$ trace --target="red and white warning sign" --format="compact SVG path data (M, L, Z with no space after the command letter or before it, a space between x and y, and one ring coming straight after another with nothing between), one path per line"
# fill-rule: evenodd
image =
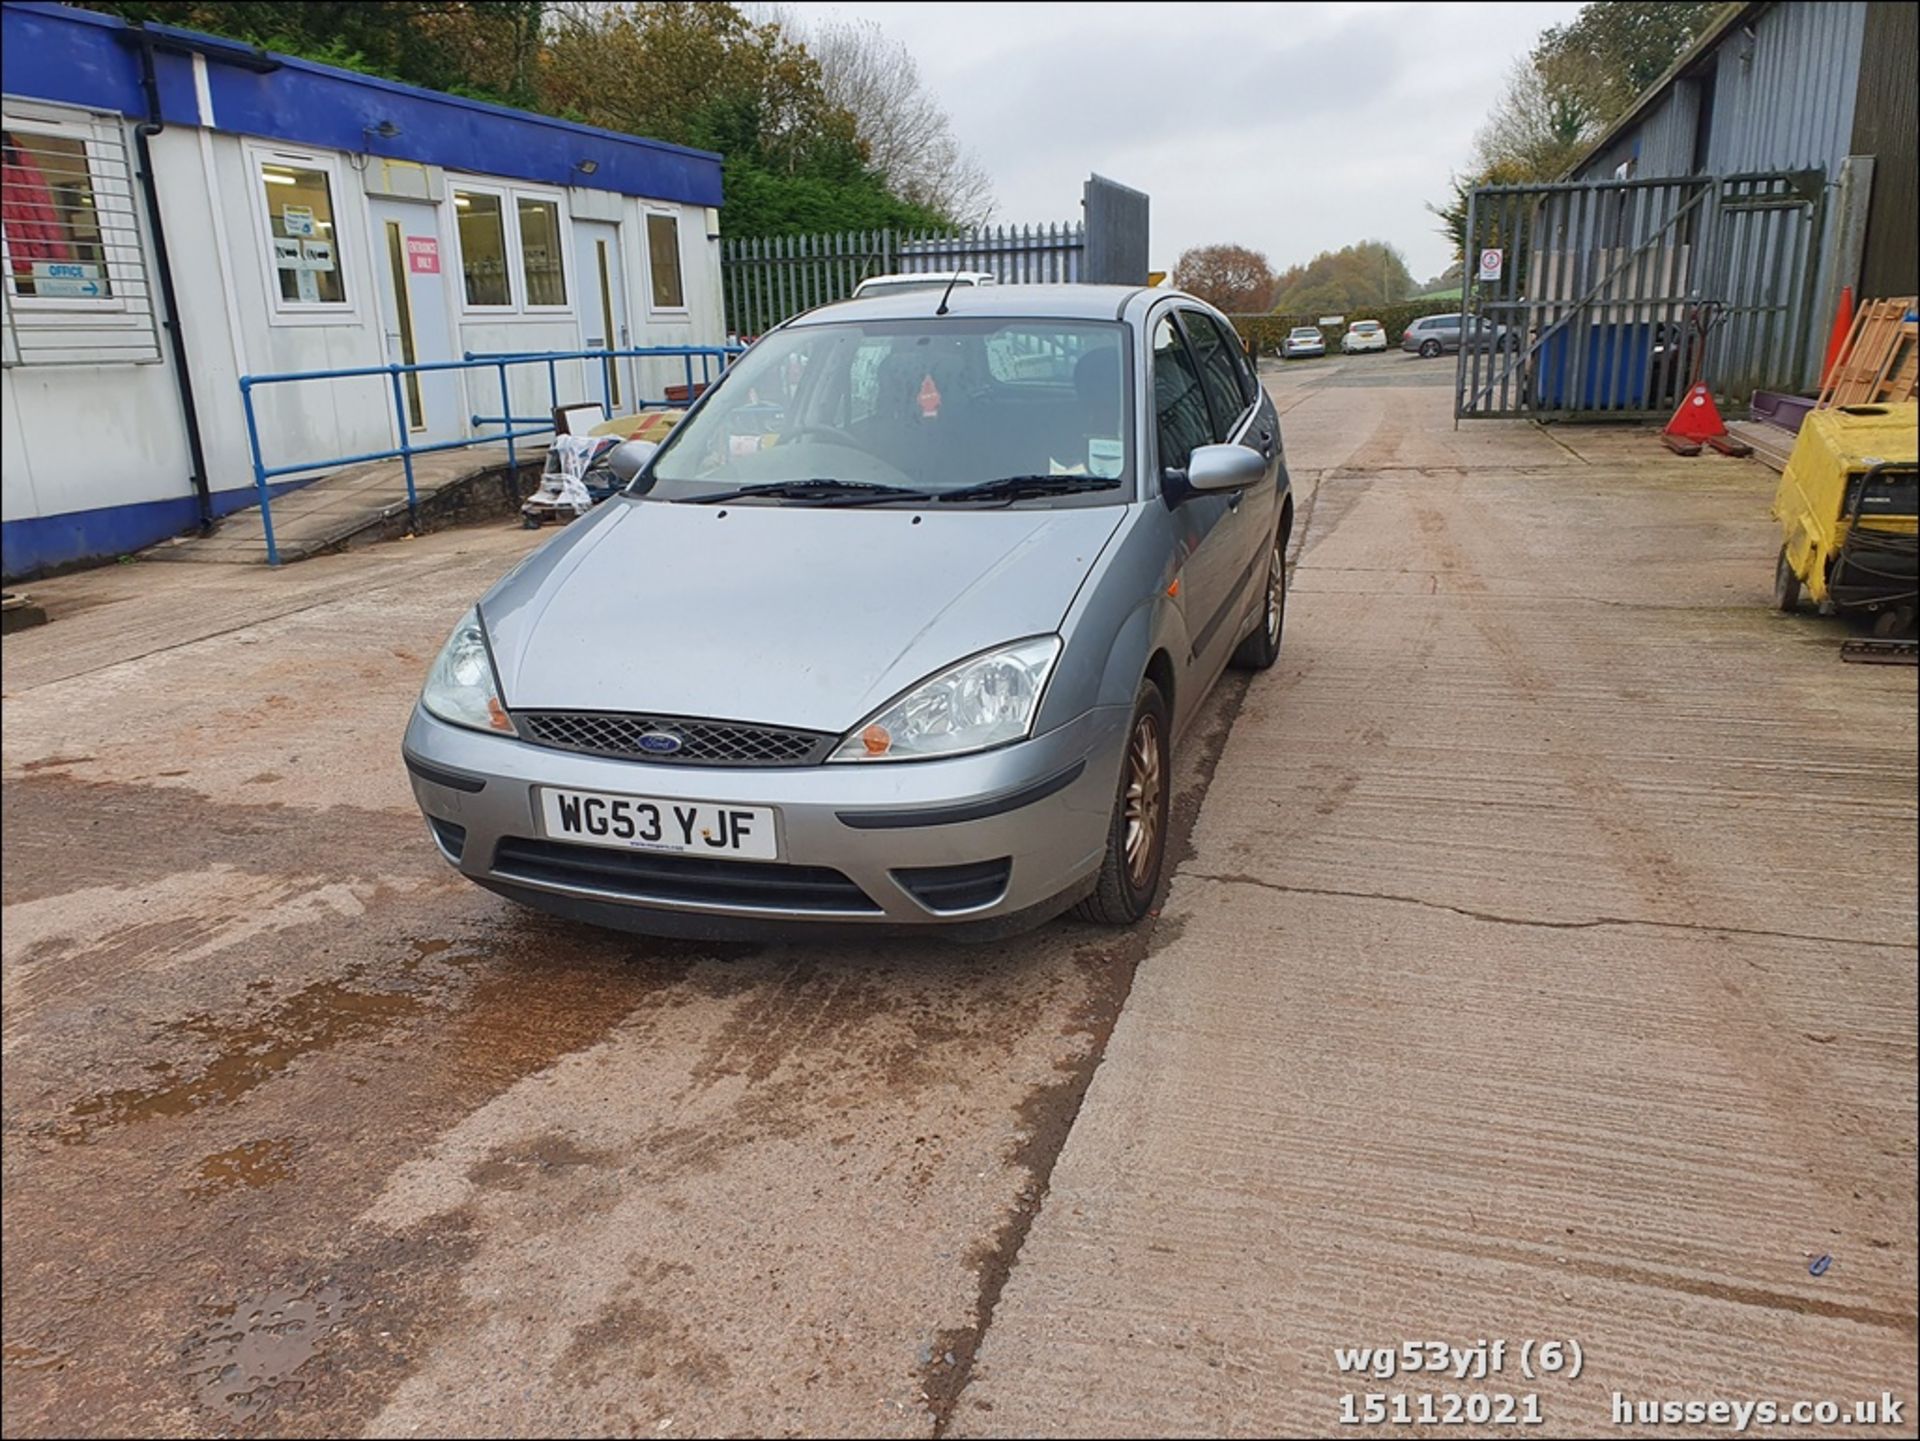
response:
M411 236L406 238L406 248L408 260L408 268L411 273L440 274L440 262L437 238Z
M1498 280L1503 272L1504 253L1502 249L1490 248L1479 251L1479 267L1477 277L1480 282Z

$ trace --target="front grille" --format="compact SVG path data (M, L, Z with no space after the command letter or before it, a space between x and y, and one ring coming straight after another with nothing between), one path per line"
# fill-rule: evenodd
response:
M494 857L493 873L501 877L613 893L639 901L720 905L779 911L879 913L880 908L850 879L832 868L624 851L523 838L501 839Z
M523 737L537 744L561 749L661 763L724 766L796 766L822 762L840 738L833 735L747 723L613 712L515 711L512 718ZM641 743L646 736L679 739L679 749L670 751L651 749Z
M895 869L891 875L911 894L930 910L940 914L972 909L993 903L1004 895L1010 878L1011 858L952 866Z

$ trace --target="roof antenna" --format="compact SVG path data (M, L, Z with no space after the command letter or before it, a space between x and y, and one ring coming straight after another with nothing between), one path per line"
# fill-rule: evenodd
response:
M949 312L948 300L960 277L960 271L955 271L944 292L939 306L935 312L936 316L944 316Z

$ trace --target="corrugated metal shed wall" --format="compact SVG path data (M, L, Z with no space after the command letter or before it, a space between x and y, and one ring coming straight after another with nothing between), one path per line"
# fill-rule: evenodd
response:
M1868 6L1851 152L1876 157L1861 277L1861 293L1872 297L1920 294L1920 250L1916 237L1916 135L1920 133L1914 56L1920 49L1920 6L1876 0Z
M1772 6L1755 21L1751 41L1740 27L1730 31L1717 48L1717 80L1708 161L1714 174L1817 167L1827 170L1830 182L1850 146L1867 2L1811 3L1792 0Z

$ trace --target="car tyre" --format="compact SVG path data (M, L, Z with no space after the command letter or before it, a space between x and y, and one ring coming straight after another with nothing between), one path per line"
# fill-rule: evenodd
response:
M1159 889L1170 817L1170 719L1166 700L1153 680L1143 680L1130 718L1105 853L1094 890L1076 906L1075 913L1082 919L1105 925L1132 925L1148 914Z
M1773 606L1779 611L1785 613L1795 613L1801 608L1802 582L1792 567L1787 548L1783 543L1777 559L1773 591Z
M1266 579L1266 591L1261 619L1255 630L1244 639L1232 654L1231 664L1237 668L1252 671L1264 671L1274 664L1280 652L1284 631L1286 595L1286 575L1283 538L1277 531L1272 541Z
M1421 357L1431 359L1439 356L1442 352L1442 347L1438 341L1428 339L1421 344L1418 352Z

